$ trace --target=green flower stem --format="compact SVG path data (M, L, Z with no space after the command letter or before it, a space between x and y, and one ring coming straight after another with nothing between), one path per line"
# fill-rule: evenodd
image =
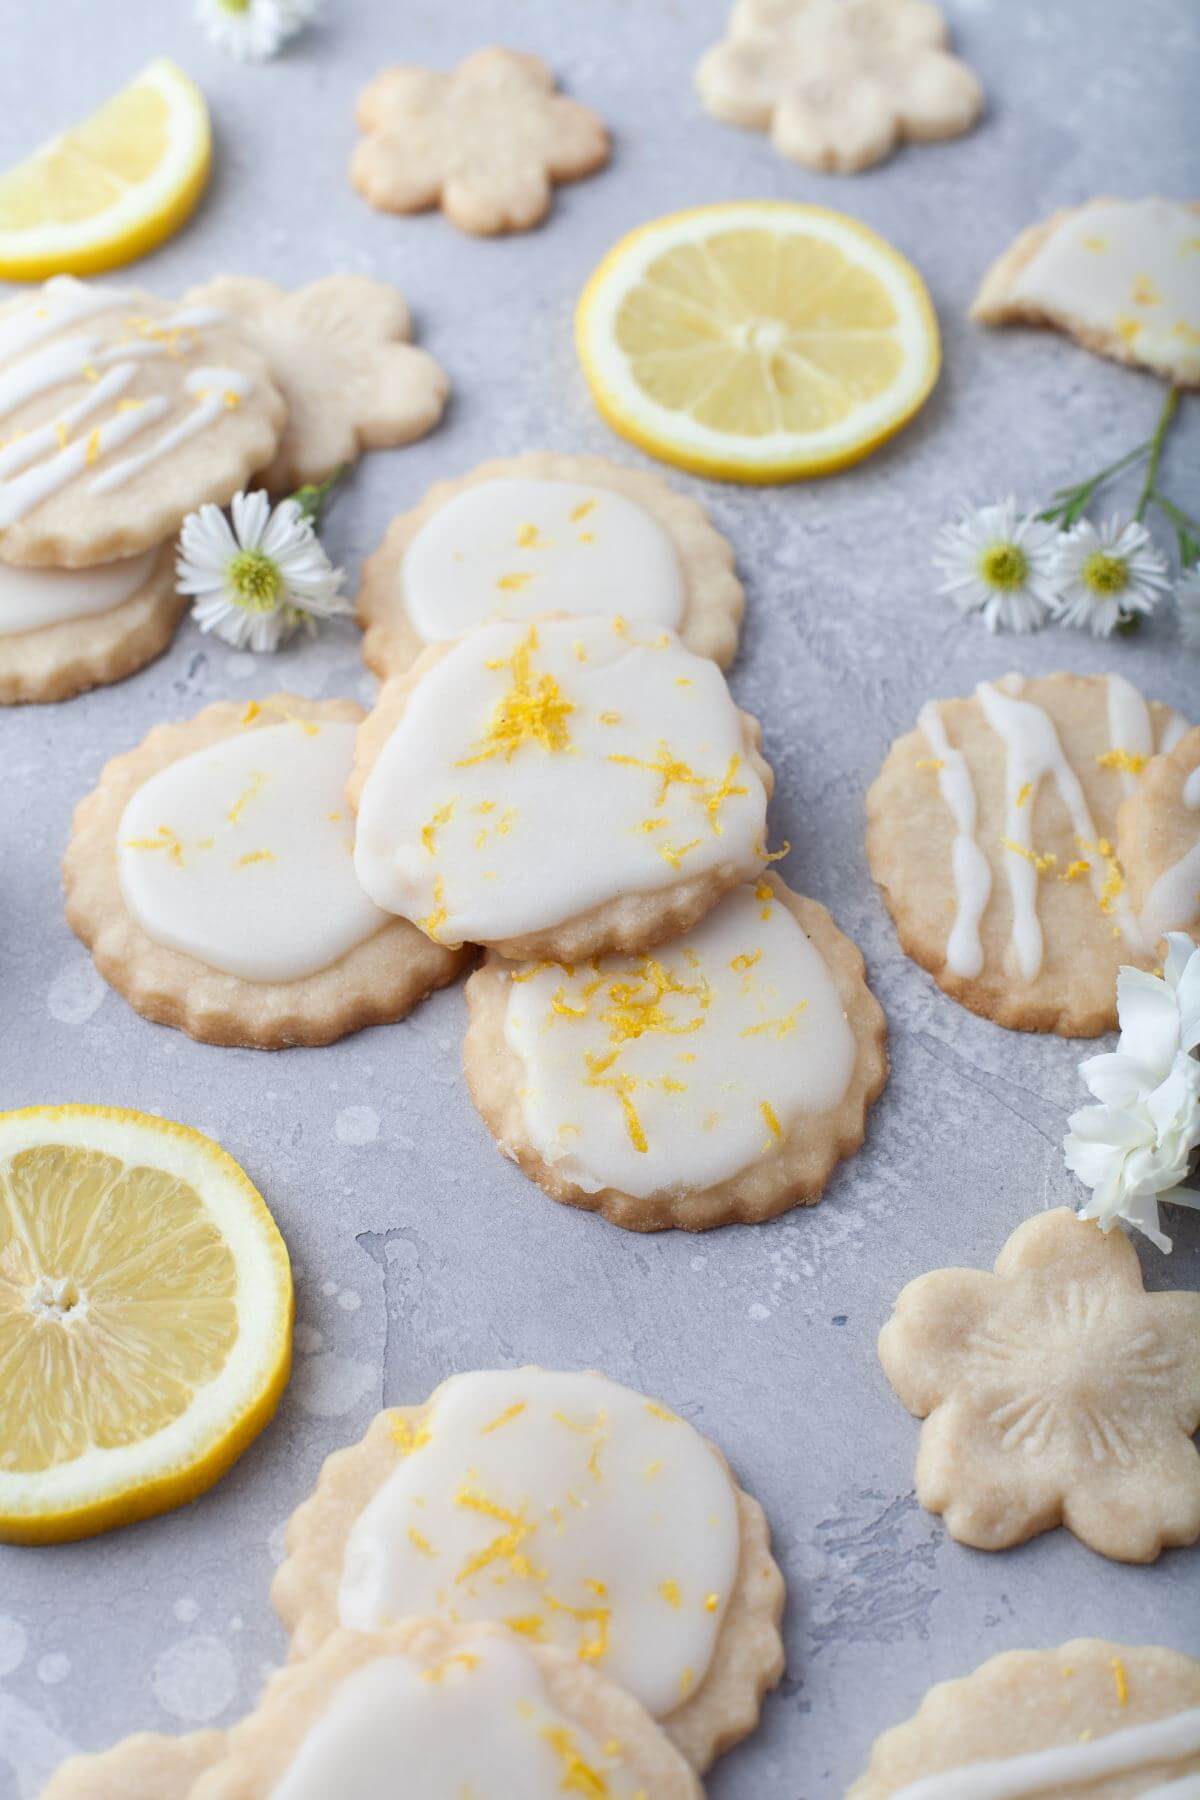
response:
M341 465L321 484L308 484L295 491L289 498L295 501L304 517L308 520L315 532L319 530L324 509L333 489L346 473L346 465Z
M1172 385L1168 390L1155 430L1150 440L1149 455L1144 480L1134 514L1134 519L1141 522L1148 507L1156 497L1158 471L1167 434L1178 407L1180 391Z
M1077 485L1057 490L1053 497L1055 504L1036 515L1039 520L1048 523L1060 522L1064 530L1076 523L1097 490L1108 481L1148 454L1153 443L1150 437L1112 464Z

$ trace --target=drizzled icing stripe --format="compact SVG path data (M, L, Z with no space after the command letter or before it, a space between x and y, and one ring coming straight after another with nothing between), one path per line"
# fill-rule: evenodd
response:
M1089 1741L1022 1754L1007 1759L969 1764L962 1768L924 1778L895 1791L892 1800L968 1800L1022 1800L1022 1796L1062 1792L1065 1784L1080 1784L1140 1769L1151 1764L1168 1763L1200 1753L1200 1708L1194 1708L1143 1725L1129 1727ZM1144 1790L1141 1800L1184 1800L1200 1792L1200 1775L1192 1775Z
M1023 980L1035 981L1043 964L1044 942L1037 904L1039 872L1032 846L1032 825L1037 787L1045 776L1051 776L1068 813L1098 901L1104 894L1105 872L1096 829L1081 784L1063 752L1053 721L1043 709L984 682L975 689L988 722L1005 745L1007 876L1013 907L1012 943ZM1121 935L1137 950L1146 948L1140 930L1127 900L1119 894L1108 901Z
M1189 927L1200 918L1200 837L1197 843L1178 861L1162 873L1151 888L1142 913L1142 927L1152 942L1169 930ZM1181 796L1183 804L1189 810L1200 811L1200 764L1185 779Z
M1107 711L1110 747L1113 754L1122 758L1118 765L1124 792L1128 795L1136 791L1141 768L1154 753L1154 735L1149 707L1139 690L1123 676L1111 673L1107 678Z
M985 960L978 927L990 897L992 881L990 865L976 838L977 802L969 768L963 754L951 745L936 704L930 701L922 709L917 723L939 759L938 780L940 794L952 813L957 830L951 854L957 907L946 953L948 966L956 973L970 979L981 974Z
M166 432L149 448L126 457L92 481L91 490L98 494L110 492L211 425L232 404L239 404L252 389L251 380L231 369L203 367L190 372L184 383L185 391L199 402L190 414Z

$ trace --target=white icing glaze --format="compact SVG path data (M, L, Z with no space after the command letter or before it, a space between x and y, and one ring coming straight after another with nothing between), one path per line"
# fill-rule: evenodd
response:
M1128 1727L1082 1742L1057 1746L996 1761L970 1763L957 1770L926 1777L894 1791L893 1800L1021 1800L1025 1796L1064 1795L1068 1785L1083 1784L1200 1754L1200 1708L1194 1708L1141 1725ZM1188 1787L1171 1782L1141 1792L1141 1800L1154 1800L1154 1796L1184 1796Z
M1080 859L1088 863L1089 878L1099 903L1104 896L1108 868L1082 787L1064 753L1052 720L1043 709L983 681L976 691L989 724L1005 744L1006 840L1006 868L1013 909L1012 944L1021 975L1025 981L1035 981L1042 967L1044 944L1038 909L1039 869L1031 838L1038 784L1049 775L1072 821ZM1144 940L1125 895L1118 894L1106 903L1120 932L1135 949L1144 949Z
M423 1666L405 1655L389 1655L361 1666L339 1684L303 1740L283 1778L272 1788L272 1800L396 1800L398 1775L406 1800L560 1800L565 1792L634 1800L637 1786L621 1766L620 1742L603 1744L553 1705L539 1669L516 1636L508 1640L482 1640L436 1664Z
M676 630L682 621L685 594L682 573L671 537L648 511L609 487L549 479L503 478L464 489L428 519L408 547L403 564L404 599L412 625L426 643L449 639L494 617L528 619L551 612L608 617L621 614Z
M173 405L165 395L149 395L137 400L122 398L136 376L138 363L179 353L178 333L191 334L221 320L221 313L195 306L147 319L133 312L116 343L111 342L111 320L90 331L61 335L70 328L143 303L138 295L110 287L89 287L68 276L58 276L0 316L0 530L12 524L95 464L168 417ZM89 492L106 494L213 424L227 407L242 403L254 384L238 371L206 367L189 373L183 388L196 403L146 448L100 470L89 482ZM82 396L5 443L2 438L7 421L30 402L83 378L94 384Z
M971 979L982 973L984 958L979 926L991 894L992 880L990 864L976 838L977 806L973 781L964 755L951 744L935 702L923 707L917 723L936 754L939 790L954 819L957 831L952 850L952 865L957 908L946 951L947 965L956 973Z
M1091 202L1055 227L1014 280L1010 293L1012 300L1044 310L1049 316L1079 328L1116 334L1129 344L1140 361L1191 380L1200 379L1200 213L1179 201L1147 199L1138 201L1100 200Z
M1158 748L1160 754L1165 754L1173 750L1182 738L1191 728L1188 720L1171 708L1165 716L1160 736Z
M609 1186L636 1196L707 1188L740 1172L774 1149L804 1114L821 1113L839 1102L853 1073L857 1049L836 987L818 952L768 884L737 888L686 937L639 957L608 956L570 972L557 965L527 965L513 973L506 1010L505 1037L523 1065L521 1104L530 1139L543 1156L585 1192Z
M118 828L117 853L120 886L129 911L151 938L215 968L254 982L286 982L328 968L387 921L358 886L351 862L353 819L344 799L356 732L355 724L289 721L232 737L174 762L149 779L129 800Z
M1143 930L1152 943L1169 930L1187 930L1200 919L1200 828L1197 841L1181 858L1158 877L1146 898L1141 921ZM1185 779L1181 793L1183 805L1190 810L1200 811L1200 764Z
M736 1494L724 1467L691 1426L642 1396L600 1375L526 1369L458 1375L443 1385L419 1433L398 1434L398 1465L356 1520L349 1537L338 1600L342 1625L360 1630L431 1612L504 1621L575 1654L631 1691L656 1718L670 1714L705 1678L738 1568L739 1534Z
M158 556L157 548L137 556L80 570L29 568L0 565L0 638L33 631L69 620L111 611L135 594L145 583Z
M1124 753L1134 764L1143 765L1155 752L1153 725L1149 708L1139 690L1123 676L1111 673L1107 678L1107 705L1110 749ZM1125 794L1136 792L1140 767L1121 766L1120 776Z
M669 632L643 639L622 619L489 624L459 643L418 683L364 785L357 826L356 865L362 885L382 907L411 919L441 942L492 942L557 925L623 893L652 893L731 861L749 876L759 868L767 802L761 780L745 759L739 715L716 664L687 652Z

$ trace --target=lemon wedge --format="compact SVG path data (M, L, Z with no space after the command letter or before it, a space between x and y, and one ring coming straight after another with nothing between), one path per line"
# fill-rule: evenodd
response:
M936 382L940 361L939 331L927 290L913 266L879 235L851 217L818 206L753 201L711 206L668 215L621 239L592 276L577 307L577 347L596 405L613 429L656 457L698 473L741 482L771 483L824 474L858 461L893 434L918 410Z
M89 274L115 267L145 253L177 230L194 208L206 184L211 164L211 130L206 100L196 84L171 61L159 58L87 119L47 143L26 160L0 175L0 278L35 281L57 273Z
M265 1203L240 1167L218 1145L192 1129L138 1112L82 1105L36 1107L0 1114L0 1541L42 1543L78 1538L157 1513L194 1498L221 1476L270 1419L290 1372L293 1294L288 1253Z

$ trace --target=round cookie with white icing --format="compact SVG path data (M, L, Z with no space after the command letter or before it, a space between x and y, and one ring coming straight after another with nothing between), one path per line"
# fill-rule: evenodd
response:
M1179 386L1200 387L1200 203L1154 198L1133 200L1097 198L1080 207L1064 209L1024 231L988 271L972 306L973 318L990 325L1024 324L1053 326L1068 333L1086 348L1120 362L1145 367Z
M177 1737L161 1734L139 1733L120 1742L107 1751L73 1756L61 1765L41 1794L41 1800L192 1800L198 1780L223 1758L227 1737L222 1731L201 1731Z
M785 1593L761 1507L738 1487L719 1451L670 1410L599 1374L525 1369L458 1374L439 1386L426 1404L381 1413L360 1443L327 1459L314 1494L292 1517L271 1597L292 1636L292 1659L308 1658L339 1627L362 1631L421 1613L500 1622L530 1642L554 1646L574 1662L619 1684L652 1714L694 1767L701 1770L755 1727L763 1695L783 1673L780 1621Z
M435 485L418 506L394 519L380 547L364 566L357 606L366 664L383 678L405 672L429 645L441 643L494 618L528 619L551 612L629 618L640 625L670 628L691 651L727 667L735 654L745 599L730 546L699 503L674 491L662 478L596 457L537 452L483 464L465 477Z
M0 705L64 700L93 687L117 682L157 657L170 642L189 601L176 591L173 542L131 558L81 569L24 568L0 563Z
M757 874L765 863L765 814L773 776L759 754L759 724L738 709L715 663L687 651L670 631L638 629L625 619L551 617L531 623L496 622L424 654L408 675L390 680L362 730L348 797L357 814L355 865L363 888L385 909L412 920L439 944L480 943L508 956L572 961L611 949L639 951L689 928L730 888Z
M1052 1650L1008 1652L991 1658L968 1676L934 1685L910 1720L883 1733L874 1744L866 1773L850 1788L847 1800L988 1800L1132 1800L1190 1800L1200 1776L1200 1661L1163 1647L1131 1646L1091 1638L1074 1640Z
M1128 878L1130 900L1137 914L1147 941L1157 945L1168 931L1187 932L1200 943L1200 730L1199 726L1188 733L1167 753L1153 758L1146 767L1136 793L1124 802L1119 815L1118 851Z
M426 994L456 977L464 958L375 907L353 875L353 817L342 798L362 710L350 701L316 702L282 694L247 706L219 702L186 723L159 727L135 750L109 762L96 788L77 809L64 864L68 922L90 949L100 973L144 1016L209 1042L267 1049L329 1042L363 1026L399 1020Z
M287 411L263 358L223 314L211 307L174 305L140 291L59 276L0 307L0 563L77 568L133 556L173 535L185 513L207 501L223 504L275 453Z
M463 1053L468 1085L500 1148L554 1198L596 1212L626 1229L703 1229L735 1221L754 1222L818 1199L834 1167L863 1143L867 1110L887 1080L886 1020L866 984L862 957L823 909L769 876L733 890L689 933L640 956L609 956L581 965L513 964L491 955L467 983L470 1020Z
M1187 724L1166 705L1145 699L1125 677L1058 674L1027 680L1015 675L980 684L970 698L928 702L914 731L895 741L867 798L869 864L898 928L903 948L959 1002L1007 1027L1089 1037L1116 1027L1116 975L1122 964L1153 968L1156 950L1142 929L1116 849L1118 811L1135 792L1149 759L1177 744Z

